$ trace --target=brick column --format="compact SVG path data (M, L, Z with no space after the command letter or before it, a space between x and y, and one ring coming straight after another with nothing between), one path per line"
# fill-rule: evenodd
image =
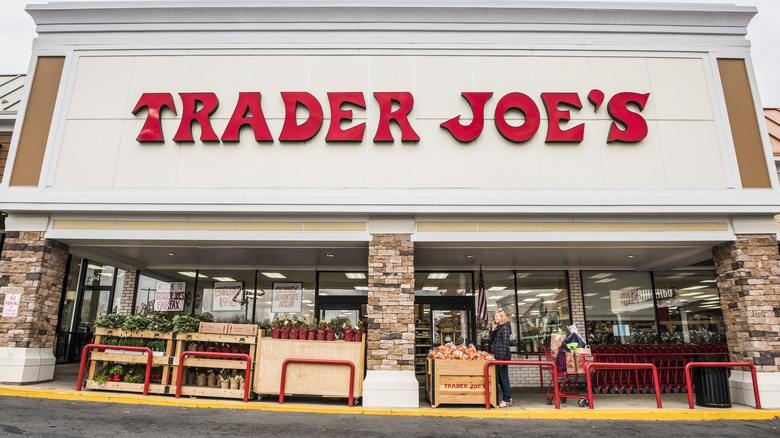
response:
M726 330L727 343L732 361L753 363L757 371L780 372L780 283L778 261L778 243L775 235L768 234L739 234L736 241L725 243L713 248L713 252Z
M368 282L367 325L367 371L363 389L363 403L365 407L419 407L419 396L418 383L415 376L414 357L415 326L414 319L414 252L410 234L378 233L373 235L369 248L368 266L369 272Z
M568 271L569 285L569 294L571 306L570 312L572 324L574 323L582 336L586 336L586 325L585 320L583 294L582 289L581 274L579 270L575 271Z
M726 336L731 361L752 363L756 367L762 407L774 409L780 408L780 336L780 274L778 244L775 234L737 234L737 240L713 247L713 258L716 268L717 279L726 330ZM732 402L755 407L751 376L747 370L736 369L731 372L729 383Z
M369 370L414 370L414 344L415 338L414 315L414 267L413 246L409 234L374 234L369 249L369 268L367 317L368 321L367 354L367 366Z
M137 278L137 270L126 270L125 272L123 285L120 298L119 310L118 314L130 315L133 310L133 301Z
M7 232L0 265L0 303L4 302L5 294L21 294L21 299L18 318L0 318L0 381L15 383L31 382L49 380L53 377L54 360L53 351L56 339L56 327L68 254L68 247L62 243L44 239L43 232L33 231L18 232L18 231Z

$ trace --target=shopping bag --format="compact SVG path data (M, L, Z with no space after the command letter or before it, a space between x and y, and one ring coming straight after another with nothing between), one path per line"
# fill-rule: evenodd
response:
M578 366L581 366L580 370L581 374L585 372L585 367L590 363L594 363L594 358L592 354L589 346L576 350L575 352L579 357Z
M566 364L566 372L570 374L578 374L577 361L577 356L575 352L570 352L565 352Z
M565 354L559 354L556 359L556 364L557 372L560 373L565 373L567 372L566 359Z
M565 335L561 334L551 334L551 342L550 346L551 358L553 361L557 359L557 357L561 350L565 337Z

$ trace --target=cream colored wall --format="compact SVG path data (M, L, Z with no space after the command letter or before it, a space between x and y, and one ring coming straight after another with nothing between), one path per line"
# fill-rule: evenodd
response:
M725 175L704 65L701 59L580 57L372 56L141 56L80 58L70 99L54 181L56 187L147 188L254 188L258 187L367 188L647 189L726 188ZM304 143L255 143L250 129L243 129L241 143L179 144L172 141L179 121L168 112L163 115L164 144L140 144L135 141L147 112L135 117L130 113L143 92L171 92L180 112L179 92L216 92L221 105L212 118L213 129L221 136L241 91L261 91L264 114L274 137L278 138L284 115L280 91L308 91L317 97L329 118L327 91L364 92L368 111L353 111L355 123L368 122L362 144L325 144L329 119L312 141ZM373 144L379 108L371 93L379 91L410 91L416 102L410 121L422 140L416 144ZM526 93L536 101L543 119L537 135L527 143L513 144L500 137L493 122L495 106L504 94L515 91ZM620 90L652 94L642 115L648 120L648 138L637 144L605 143L611 120L606 110L607 100ZM541 92L578 92L584 106L568 125L585 123L585 140L578 144L544 144L547 126ZM459 94L464 91L494 91L487 104L484 131L474 143L457 143L439 124L455 116L470 114L469 106ZM595 113L586 94L596 87L606 93L605 103ZM199 127L193 128L193 137L199 138ZM400 136L400 130L392 126L393 135ZM510 112L517 124L523 119Z

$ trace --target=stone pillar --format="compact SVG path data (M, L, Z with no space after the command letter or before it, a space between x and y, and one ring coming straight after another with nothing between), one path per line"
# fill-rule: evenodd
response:
M569 294L571 307L570 312L572 323L576 325L579 331L581 336L586 336L586 326L584 310L584 301L582 287L581 274L579 270L574 271L568 271L569 287Z
M7 233L0 264L0 303L4 302L5 294L21 294L18 318L0 318L0 382L9 383L23 383L52 380L56 360L53 352L56 340L56 327L68 255L68 247L61 243L45 239L40 231L12 231Z
M739 234L736 241L724 243L713 248L713 253L726 331L726 335L731 361L752 363L759 374L759 387L762 404L765 408L780 408L780 336L780 274L778 244L775 234ZM732 400L736 403L754 405L749 372L735 370L730 381Z
M119 308L118 314L128 315L133 313L133 301L136 290L137 272L136 270L126 270L125 272L123 286L121 291Z
M413 245L410 234L386 234L373 234L369 249L368 269L369 267L367 318L367 374L364 383L364 393L363 402L365 407L419 407L418 383L415 376L414 355L415 328L414 323L414 284Z

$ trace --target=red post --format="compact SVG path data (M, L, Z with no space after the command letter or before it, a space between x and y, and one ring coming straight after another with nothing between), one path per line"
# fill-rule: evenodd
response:
M175 398L180 398L181 394L181 383L184 365L184 358L187 356L203 356L212 357L235 358L245 359L247 361L246 374L246 377L243 402L248 402L249 388L251 384L250 378L251 370L251 358L248 354L242 353L233 353L211 352L185 351L180 355L177 375L176 390Z
M77 391L81 391L82 384L86 360L89 350L94 349L107 349L105 348L129 351L142 351L147 353L147 365L146 367L144 384L143 395L148 395L148 391L150 376L153 355L152 350L148 347L125 346L121 346L98 344L89 344L84 347L82 352L77 385Z
M693 392L691 378L691 368L696 367L725 367L729 368L734 367L747 367L750 369L754 392L755 401L756 405L756 409L762 409L761 407L756 372L753 364L745 362L691 362L686 365L684 370L685 374L686 387L688 394L689 408L694 410Z
M591 369L614 369L612 370L623 369L627 370L650 369L652 372L653 381L658 409L662 409L662 403L660 393L660 386L658 382L658 373L655 365L646 363L612 363L592 362L585 366L586 381L589 409L593 409L594 407L591 379Z
M281 375L281 379L279 399L279 404L283 404L284 400L284 390L285 386L287 365L291 363L309 363L335 365L348 365L350 369L349 393L348 406L352 408L353 404L354 378L355 372L355 366L352 361L344 360L314 359L300 358L288 358L283 361Z
M494 365L520 365L541 366L548 366L552 369L554 385L555 404L556 409L560 409L560 400L559 387L557 383L558 379L558 374L556 365L550 361L530 361L526 360L522 361L504 360L489 360L485 362L484 369L485 404L487 409L490 410L490 397L489 366Z

